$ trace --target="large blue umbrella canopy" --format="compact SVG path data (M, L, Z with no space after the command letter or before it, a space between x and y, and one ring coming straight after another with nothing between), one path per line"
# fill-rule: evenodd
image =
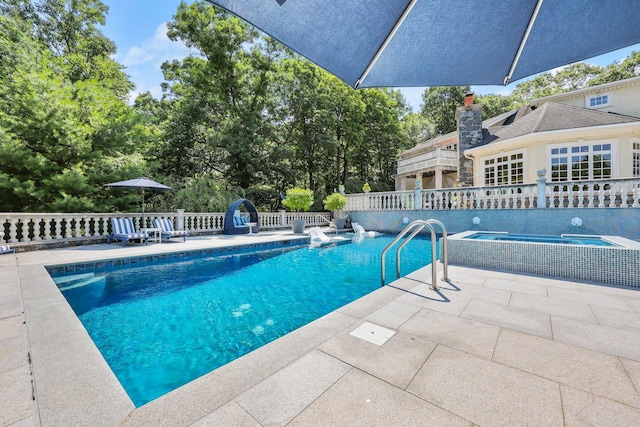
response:
M145 177L141 177L139 178L123 181L109 183L104 185L106 187L115 187L131 189L140 190L142 194L142 222L144 228L145 220L145 215L144 192L147 191L168 191L174 189L165 185L149 179Z
M245 20L354 87L395 87L505 84L528 76L635 44L640 42L640 0L299 0L208 0Z

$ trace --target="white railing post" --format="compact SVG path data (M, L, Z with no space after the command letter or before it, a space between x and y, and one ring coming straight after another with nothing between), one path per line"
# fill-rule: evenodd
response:
M537 181L537 209L543 209L547 207L546 179L544 174L540 175L539 173Z

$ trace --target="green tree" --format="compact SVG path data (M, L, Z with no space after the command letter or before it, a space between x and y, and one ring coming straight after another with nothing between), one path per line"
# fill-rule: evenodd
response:
M140 172L146 170L143 156L145 133L137 117L118 96L95 80L72 82L66 75L63 67L40 42L29 35L28 24L5 16L0 16L0 125L0 185L3 189L0 199L5 209L19 211L87 211L112 206L107 193L101 191L101 186L109 178L119 178L127 171Z
M400 123L400 119L406 108L401 101L401 97L397 92L386 89L364 89L359 91L365 106L365 110L363 118L364 134L361 144L356 147L352 156L355 169L354 180L348 187L350 191L354 191L353 187L361 186L363 182L370 182L374 191L385 191L392 190L394 185L392 176L395 172L397 165L397 157L400 152L410 147L408 140L404 137Z
M605 67L601 74L589 81L589 86L594 86L602 84L640 76L640 52L634 51L626 58L620 62L615 62Z
M423 102L421 113L425 115L433 125L435 134L442 135L455 131L457 127L455 116L456 109L464 104L464 95L470 91L470 86L451 86L449 87L432 87L425 89L422 96Z
M401 121L402 132L407 141L407 143L411 148L434 137L435 133L433 125L428 118L428 117L423 114L410 112L404 116Z
M556 94L583 88L588 86L590 81L599 76L602 72L602 68L584 63L580 62L563 68L558 71L554 71L541 74L528 81L517 84L512 94L514 101L517 105L525 105L532 100Z
M231 187L247 189L260 184L264 179L264 163L273 148L273 131L270 118L265 116L270 110L268 91L273 61L278 52L269 42L261 43L257 32L238 19L204 2L195 2L189 5L182 3L169 27L168 36L173 40L181 40L190 48L198 50L199 56L190 56L181 61L174 61L163 65L170 109L164 133L163 166L173 174L185 176L216 173L224 177Z
M486 95L477 96L475 102L483 104L482 114L483 120L495 117L499 115L515 109L519 107L512 96L506 96L495 94L488 94Z
M299 171L304 173L297 176L297 181L316 192L319 187L322 171L330 170L332 166L331 160L336 154L338 146L336 135L335 115L332 109L331 83L328 79L327 73L304 59L294 58L283 61L283 77L282 100L286 105L287 118L283 124L284 130L288 143L294 147L294 162L292 166Z
M124 67L110 57L116 53L115 44L98 30L98 25L105 25L108 7L99 0L11 0L5 1L0 11L5 15L17 17L25 22L31 23L29 33L47 47L53 59L62 67L62 71L71 82L94 79L112 91L121 99L125 100L134 87L124 71Z

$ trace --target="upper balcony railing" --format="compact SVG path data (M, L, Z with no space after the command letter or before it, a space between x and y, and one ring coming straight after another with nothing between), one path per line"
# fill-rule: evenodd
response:
M458 154L457 150L453 150L437 148L435 150L419 155L404 159L399 159L398 164L397 173L400 174L413 172L413 171L426 169L438 166L453 167L457 167L458 163Z
M640 178L590 181L580 181L560 183L543 183L544 195L538 196L539 184L535 184L483 187L467 187L432 190L403 191L356 194L347 195L346 211L413 210L417 209L430 210L491 209L522 209L537 208L541 199L540 207L560 209L572 207L579 208L617 208L640 207Z

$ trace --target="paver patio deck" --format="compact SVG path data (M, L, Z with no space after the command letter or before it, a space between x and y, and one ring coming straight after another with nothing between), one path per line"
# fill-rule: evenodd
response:
M430 268L424 268L335 311L140 408L135 408L43 266L294 238L290 232L263 232L253 236L202 236L180 242L149 245L97 245L0 255L0 426L318 426L453 426L457 425L602 426L636 426L640 424L640 289L612 287L450 266L451 283L440 282L440 292L429 289ZM376 345L350 334L366 322L395 332L383 345Z

